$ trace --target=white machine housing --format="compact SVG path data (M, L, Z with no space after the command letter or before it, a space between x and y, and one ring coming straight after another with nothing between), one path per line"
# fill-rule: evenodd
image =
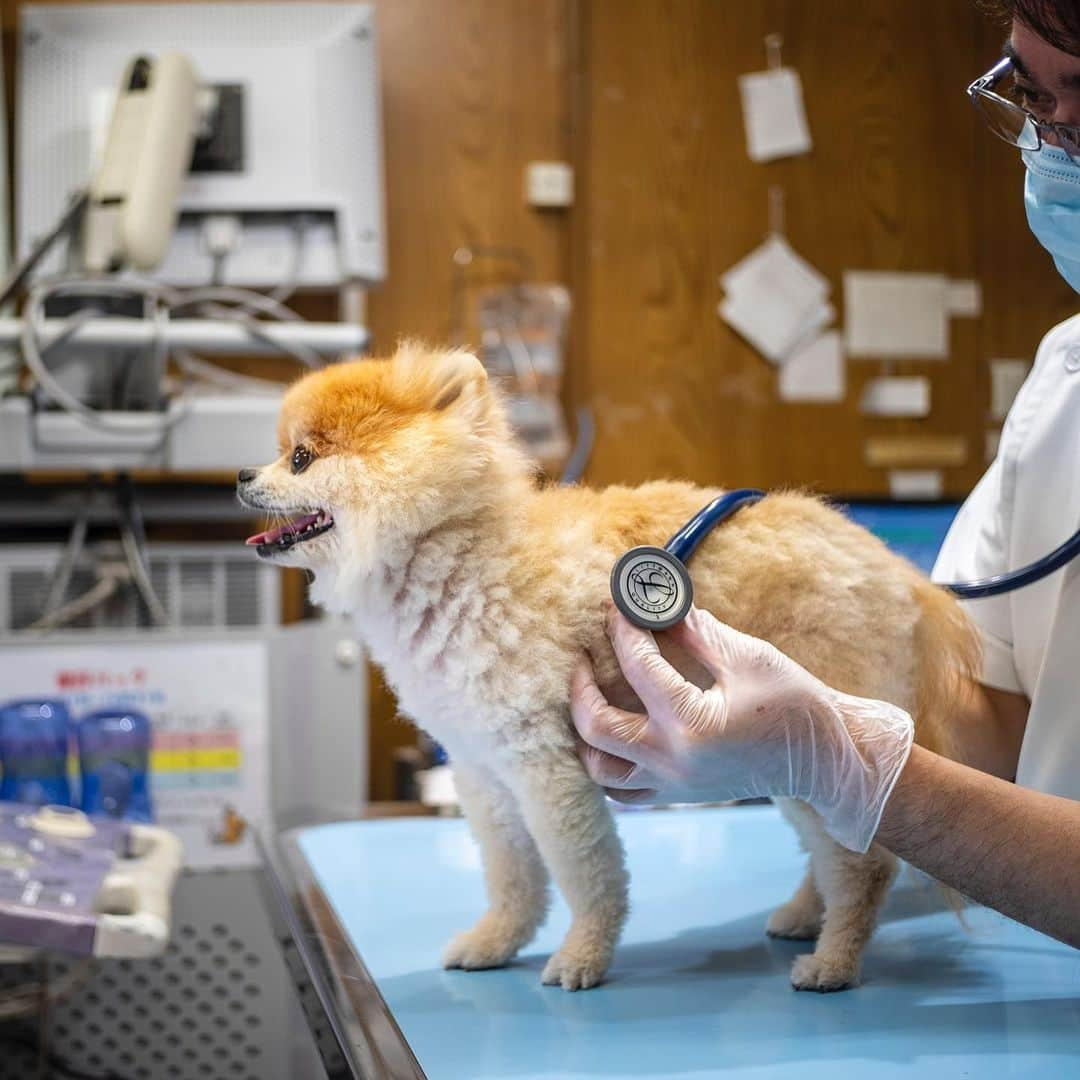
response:
M242 161L232 170L188 174L179 195L180 220L156 277L175 285L206 284L214 269L202 237L203 220L211 214L238 214L242 224L240 243L224 265L224 282L254 287L276 286L290 275L296 255L296 230L289 215L305 214L308 221L296 276L303 287L332 288L350 280L380 281L386 273L380 108L373 5L351 3L173 3L23 5L19 32L16 225L18 253L23 256L56 220L73 190L85 184L103 147L118 75L135 55L161 56L175 50L189 57L204 87L230 88L239 95L242 118ZM60 269L62 252L43 265L43 273Z

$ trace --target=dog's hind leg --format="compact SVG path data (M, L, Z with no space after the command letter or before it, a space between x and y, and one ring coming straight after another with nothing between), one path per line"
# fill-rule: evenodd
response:
M820 932L824 910L824 902L814 880L813 867L809 866L801 884L790 900L773 911L766 924L766 931L769 936L795 940L814 940Z
M821 845L813 854L814 874L825 903L824 919L814 952L797 958L792 966L791 983L796 989L826 991L842 989L856 983L859 977L862 954L873 933L881 907L897 872L898 860L883 848L873 847L864 855L855 854L825 836L823 831Z
M790 972L793 987L800 990L835 991L853 985L858 981L863 952L873 933L879 912L897 872L898 860L884 848L873 845L866 854L857 854L836 843L826 832L819 816L804 804L788 800L778 800L778 808L795 827L805 848L810 852L813 880L824 904L824 913L814 952L797 957Z
M454 774L457 792L472 832L481 849L489 904L488 910L472 928L454 937L443 952L444 967L474 970L503 966L531 939L546 916L548 901L548 876L544 864L510 791L488 770L455 761Z
M628 881L622 847L601 788L589 778L575 756L531 762L516 779L515 789L521 799L523 814L544 859L572 913L572 924L558 951L550 957L541 977L545 985L560 985L567 990L587 989L598 984L606 973L626 917Z

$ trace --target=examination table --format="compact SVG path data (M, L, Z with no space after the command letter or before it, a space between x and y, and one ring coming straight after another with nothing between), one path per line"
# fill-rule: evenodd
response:
M772 940L763 934L767 914L792 894L805 867L793 833L771 806L627 811L616 815L631 871L631 915L606 983L578 994L540 985L540 970L568 927L569 915L560 897L537 939L504 971L442 971L439 953L454 932L470 927L486 907L479 853L462 819L418 818L339 823L295 831L282 839L297 936L316 965L320 995L345 1053L341 1076L460 1078L708 1078L918 1078L1080 1077L1080 953L982 908L969 907L961 920L944 905L936 888L905 868L866 954L861 987L827 995L792 991L787 975L792 959L812 944Z

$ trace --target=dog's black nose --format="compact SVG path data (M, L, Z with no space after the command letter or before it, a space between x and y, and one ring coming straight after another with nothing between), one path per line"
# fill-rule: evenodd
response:
M257 470L252 468L244 468L239 471L238 476L238 483L244 484L254 480L257 475Z

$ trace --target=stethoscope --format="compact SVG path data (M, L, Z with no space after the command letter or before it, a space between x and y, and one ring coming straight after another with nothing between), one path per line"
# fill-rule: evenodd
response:
M635 625L648 630L667 630L683 620L693 604L693 585L685 563L710 531L743 508L758 502L765 497L765 492L754 489L739 489L718 497L697 513L662 547L638 546L625 553L616 563L611 575L611 593L616 606ZM942 584L945 589L962 599L973 599L1001 595L1024 587L1045 578L1080 555L1080 534L1079 530L1060 546L1030 565L1002 574L974 581Z

